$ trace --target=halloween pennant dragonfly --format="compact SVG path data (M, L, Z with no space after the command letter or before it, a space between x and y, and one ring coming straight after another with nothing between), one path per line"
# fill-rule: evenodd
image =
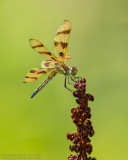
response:
M31 97L32 98L46 85L49 81L57 75L57 73L64 74L65 76L65 82L64 84L65 88L66 88L71 91L66 85L67 77L70 84L69 79L72 81L75 81L75 76L77 72L77 68L75 67L68 67L65 63L66 60L71 58L71 57L67 55L68 49L68 42L71 30L71 24L69 20L64 20L62 24L58 29L56 34L54 38L54 45L55 53L59 56L56 56L47 50L43 44L39 41L34 39L30 39L29 41L32 48L39 53L49 58L48 60L44 60L41 64L41 68L34 68L29 71L25 77L24 81L22 82L26 83L29 82L33 82L39 78L43 75L49 73L48 77L43 81L40 85L33 93Z

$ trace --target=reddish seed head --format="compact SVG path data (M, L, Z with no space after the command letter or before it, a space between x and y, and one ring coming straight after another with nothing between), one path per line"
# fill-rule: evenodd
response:
M73 133L67 135L67 138L71 140L73 143L74 144L70 146L70 149L73 153L73 151L77 153L77 155L70 155L68 158L68 160L97 160L94 158L88 157L88 154L91 154L92 150L92 145L89 143L91 142L90 137L92 137L94 134L94 132L91 121L91 109L88 105L88 100L93 101L94 99L95 98L91 95L86 93L86 80L83 78L82 78L74 84L74 88L77 89L73 92L73 96L77 98L76 101L76 102L78 105L78 107L76 108L72 108L71 111L72 115L71 115L73 123L75 124L77 128L77 132L73 132Z

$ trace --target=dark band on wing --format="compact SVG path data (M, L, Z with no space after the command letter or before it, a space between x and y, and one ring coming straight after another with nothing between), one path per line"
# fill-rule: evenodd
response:
M60 42L60 44L63 49L67 47L68 43L62 42Z
M54 44L56 47L58 44L58 42L55 41Z
M67 47L68 43L64 42L60 42L60 44L63 49ZM56 42L55 40L54 44L55 46L59 45L59 42Z
M44 63L45 66L48 67L50 63L51 62L48 62Z
M51 56L51 53L49 52L44 52L42 51L38 53L43 54Z
M25 76L25 78L33 79L37 80L37 77L33 77Z
M42 44L38 44L40 45L32 46L32 48L44 47L44 45Z
M37 71L35 70L30 70L30 73L35 73Z
M37 74L46 74L46 71L40 71L42 72L38 72Z
M54 61L58 61L53 57L50 58L53 59Z
M60 51L59 56L64 57L64 53L62 51L61 53Z
M58 31L56 35L61 34L69 34L71 31L71 29L67 30L66 30L59 32Z

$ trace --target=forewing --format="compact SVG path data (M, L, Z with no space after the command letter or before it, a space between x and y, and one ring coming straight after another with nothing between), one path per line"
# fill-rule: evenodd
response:
M67 59L69 59L65 57L67 57L68 47L67 49L68 45L68 42L71 30L71 24L69 20L64 20L63 24L59 27L55 36L54 39L55 52L58 54L58 60L61 62L63 62Z
M30 39L29 41L30 45L34 50L43 55L48 57L53 60L54 60L55 62L57 57L47 50L43 44L39 41L34 39Z
M22 82L26 83L29 82L33 82L39 78L43 75L49 72L50 71L52 71L52 69L46 68L34 68L29 71L28 72L26 76L25 77L24 81Z

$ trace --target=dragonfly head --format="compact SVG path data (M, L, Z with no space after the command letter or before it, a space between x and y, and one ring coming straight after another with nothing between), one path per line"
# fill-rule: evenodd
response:
M78 71L76 67L71 67L70 72L74 77L76 75Z

